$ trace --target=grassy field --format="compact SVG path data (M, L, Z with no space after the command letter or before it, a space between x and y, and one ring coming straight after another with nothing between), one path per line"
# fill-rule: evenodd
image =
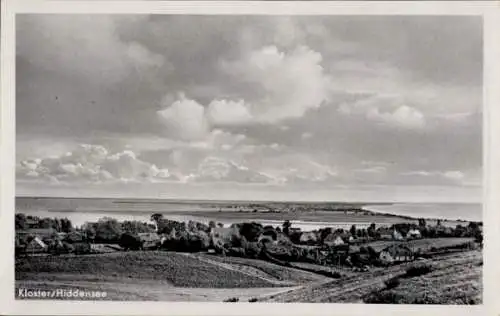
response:
M470 304L479 304L482 300L482 253L476 249L457 253L435 256L431 259L386 267L374 268L366 272L354 272L346 268L336 268L304 263L292 263L292 267L285 267L261 260L218 256L206 254L193 254L157 251L122 252L80 256L41 256L16 259L16 288L42 289L46 290L64 288L107 291L109 300L208 301L222 301L236 297L240 302L250 300L278 302L393 303ZM409 267L422 264L431 267L424 274L407 276ZM341 273L339 278L325 277L319 273L326 271ZM388 289L387 280L398 279L396 285ZM436 239L438 244L445 242Z
M109 281L116 282L117 280L128 279L153 280L170 284L178 287L237 288L272 287L276 285L263 279L246 274L233 269L227 269L217 265L201 261L194 257L172 252L165 252L144 251L140 252L128 252L80 256L55 256L33 257L18 259L16 263L16 279L21 280L32 279L36 280L57 279L59 275L74 275L75 279L88 278L98 281Z
M274 293L293 290L297 279L310 280L314 274L308 278L289 272L281 273L290 276L280 278L231 265L224 265L217 262L205 260L197 255L168 252L138 251L79 256L42 256L16 259L16 294L18 288L39 289L49 290L54 289L74 289L104 291L108 293L107 300L187 301L222 301L232 297L237 297L242 301ZM268 264L267 271L273 270L272 264ZM267 265L263 261L262 268Z
M386 293L389 298L395 297L394 301L386 300L385 303L429 303L450 304L481 303L482 299L481 267L482 263L482 253L478 251L468 251L460 253L446 255L434 258L425 263L432 265L432 272L418 277L403 278L407 269L416 263L409 263L383 268L374 269L368 272L360 273L335 280L309 286L290 292L269 296L265 301L278 302L310 302L359 303L365 302L374 293ZM395 277L400 279L400 285L390 290L386 289L385 282Z
M461 245L465 244L474 240L473 238L430 238L426 239L419 239L413 240L406 242L402 242L406 245L414 249L415 251L420 248L424 252L428 251L433 247L437 249L444 248ZM385 241L376 241L358 245L360 246L371 247L378 252L395 243L401 243L401 242L389 240Z
M253 273L267 278L290 283L295 285L318 281L324 279L324 277L317 274L292 268L285 267L261 260L256 259L252 259L232 257L222 257L210 255L204 255L203 253L200 257L226 264L228 264L237 269L243 271L247 271L251 269Z

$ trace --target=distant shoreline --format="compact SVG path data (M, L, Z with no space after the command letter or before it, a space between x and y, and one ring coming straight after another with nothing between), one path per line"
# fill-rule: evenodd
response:
M435 222L440 221L455 225L478 220L464 218L461 213L453 214L449 213L436 216L423 211L422 214L407 212L416 206L418 211L421 206L430 205L432 209L437 205L449 205L448 210L455 210L454 205L473 205L469 203L448 203L444 204L432 203L379 203L372 204L361 202L348 203L344 202L291 202L273 201L269 202L255 201L227 201L147 199L131 198L124 199L110 198L100 198L38 197L18 196L16 200L16 213L22 212L35 214L39 211L49 214L81 214L107 216L124 216L138 217L153 213L159 213L172 216L187 216L228 221L242 220L249 221L281 221L287 219L293 221L298 221L308 225L320 222L327 223L367 223L371 222L392 223L409 221L416 222L420 218ZM401 204L402 212L398 212Z
M125 198L121 197L74 197L52 196L17 195L16 194L15 199L62 199L67 200L71 199L92 200L118 200L114 203L137 203L143 201L149 204L171 204L176 203L181 204L204 203L214 203L218 204L239 203L247 204L252 203L256 204L261 203L271 203L275 204L286 203L295 203L300 204L304 203L318 205L331 204L357 206L382 205L407 204L482 204L482 202L464 201L383 201L385 202L365 201L361 202L357 201L339 201L329 200L319 201L297 200L246 200L194 199L180 198L182 199L170 198L139 198L129 197Z

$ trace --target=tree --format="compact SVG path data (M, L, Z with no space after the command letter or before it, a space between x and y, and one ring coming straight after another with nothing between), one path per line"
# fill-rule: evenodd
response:
M51 222L50 218L44 218L40 220L39 223L40 228L42 228L46 229L51 228Z
M322 243L323 243L326 237L332 233L332 229L331 227L327 227L327 228L320 229L319 234L319 238L321 242Z
M52 221L51 226L52 224L52 228L58 232L61 232L62 231L61 220L57 218L53 218Z
M121 225L122 231L134 234L142 233L146 233L154 231L154 227L152 230L151 228L147 223L138 221L129 221L127 220L121 223Z
M210 229L210 230L216 227L216 225L215 221L211 220L208 225Z
M130 233L123 233L120 237L119 243L120 247L124 248L126 250L138 250L142 248L142 242L138 236L134 234Z
M68 233L72 231L73 229L72 224L70 220L66 218L64 218L60 220L61 229L63 232Z
M375 223L371 223L367 230L367 235L372 238L374 238L375 237L376 227Z
M283 228L282 230L284 234L288 236L290 232L291 224L289 220L285 220L282 226Z
M191 220L189 220L188 223L187 227L189 231L194 232L198 231L197 230L197 227L195 222Z
M155 213L151 215L150 220L155 223L156 227L156 231L159 233L161 229L160 224L162 223L163 219L163 215L159 213Z
M20 214L16 214L15 217L15 229L18 229L23 230L27 228L26 225L26 215L22 213Z
M96 229L96 240L103 242L107 242L114 243L119 241L120 236L122 232L120 223L114 218L104 217L98 221Z
M83 230L87 241L91 242L95 239L96 235L96 232L93 223L90 223L86 222L83 226Z
M260 224L255 222L250 222L252 223L243 223L240 227L240 235L244 236L249 242L256 242L259 236L262 232L264 227Z
M426 227L427 225L426 226L426 222L425 218L419 218L418 221L418 226L421 227Z
M350 234L354 237L356 237L356 231L357 233L356 229L356 226L354 225L352 225L350 229Z

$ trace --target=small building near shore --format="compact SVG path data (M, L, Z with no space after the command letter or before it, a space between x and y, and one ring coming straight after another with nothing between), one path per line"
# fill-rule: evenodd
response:
M26 246L25 251L28 253L38 253L47 252L48 250L48 246L38 237L34 237Z
M309 244L313 244L317 243L317 235L313 232L303 232L300 237L299 241L301 242L299 243Z
M394 229L392 233L392 237L394 240L398 240L399 241L404 240L404 238L402 234L396 229Z
M387 240L392 240L393 238L393 231L390 229L386 227L379 227L377 230L377 232L380 237L380 239Z
M410 248L404 245L400 244L394 244L383 249L379 254L379 258L382 262L386 264L390 264L398 262L403 262L410 261L414 259L414 255Z
M345 243L345 242L340 234L331 233L333 234L329 234L324 240L324 244L328 246L337 246L344 245Z
M407 238L416 239L418 239L422 237L420 230L416 229L410 229L407 234Z
M161 244L161 240L160 236L156 233L139 233L137 234L142 244L143 249L154 248L159 247Z
M235 227L213 227L210 232L209 235L212 244L215 246L221 247L226 244L230 244L233 236L239 236L239 231L238 227L234 226Z

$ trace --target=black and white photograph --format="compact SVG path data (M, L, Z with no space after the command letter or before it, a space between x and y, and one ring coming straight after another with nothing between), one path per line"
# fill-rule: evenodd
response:
M478 305L484 304L483 268L484 144L484 19L482 15L242 14L124 14L22 13L15 16L15 208L12 217L15 300L184 302L255 303L316 303Z

